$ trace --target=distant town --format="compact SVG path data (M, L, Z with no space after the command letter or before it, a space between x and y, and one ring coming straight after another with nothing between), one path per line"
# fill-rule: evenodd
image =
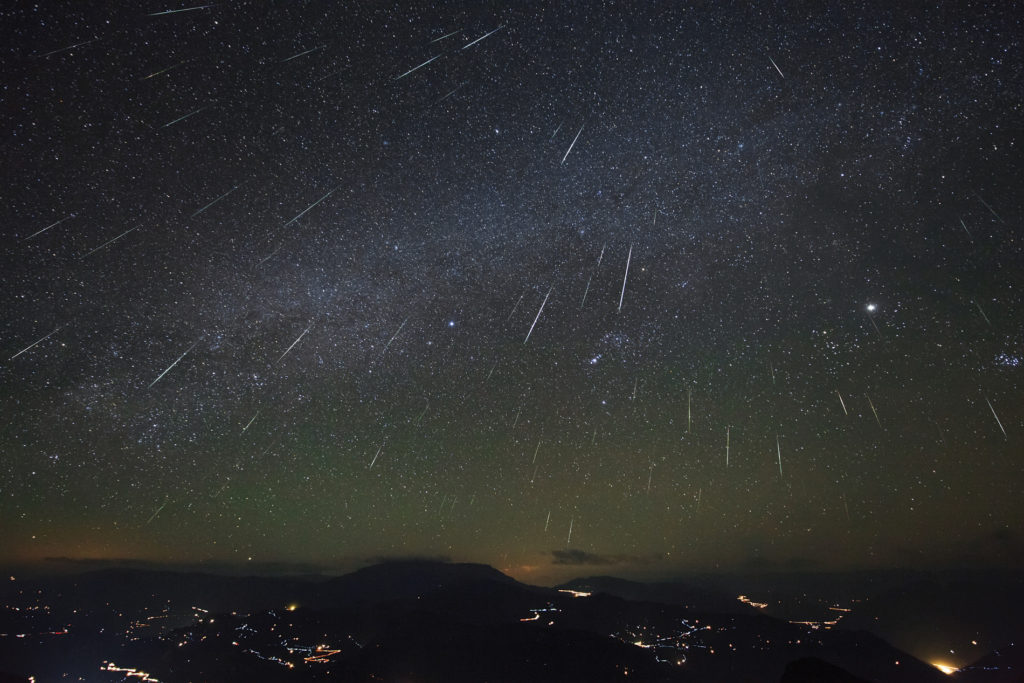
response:
M385 564L331 580L263 579L113 570L72 577L24 580L11 576L4 587L0 631L0 672L26 680L134 681L243 680L387 680L409 674L467 680L504 671L505 681L536 674L546 681L544 672L575 671L596 681L629 677L635 680L723 680L720 676L741 676L745 680L781 681L793 667L816 661L861 678L881 681L992 680L1009 671L1015 646L1004 646L1005 661L974 666L955 657L923 661L864 631L845 631L842 625L868 603L865 598L834 602L810 598L792 606L793 618L769 616L785 607L779 601L746 594L729 596L693 591L697 599L681 605L668 588L583 578L555 589L523 585L484 565ZM663 590L666 601L622 597L630 591ZM207 601L187 600L187 596L203 596Z

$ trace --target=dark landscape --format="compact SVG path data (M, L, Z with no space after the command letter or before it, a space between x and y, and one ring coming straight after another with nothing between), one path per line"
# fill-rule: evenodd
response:
M888 589L895 577L879 576L870 584L852 577L819 577L815 589L845 590L848 595L834 602L795 594L782 582L761 576L758 596L770 600L771 608L750 597L725 594L725 584L758 583L749 577L722 577L716 590L705 576L695 583L671 582L645 584L606 577L583 578L552 588L525 585L485 565L407 561L378 564L335 578L246 577L115 568L74 575L4 582L0 656L8 675L38 680L273 681L748 681L752 682L931 681L984 681L999 683L1022 680L1021 651L1010 643L1022 633L1015 613L1024 602L1024 587L1019 576L961 573L955 578L918 574L916 585L896 603ZM999 587L1007 602L958 613L961 632L943 631L924 608L949 594L943 579L991 593ZM924 649L949 641L964 644L961 654L926 662L878 637L880 631ZM982 632L1005 640L991 651L976 642ZM964 670L950 677L936 665L962 661ZM809 618L799 620L768 616L789 610ZM976 643L972 647L962 633L973 629Z

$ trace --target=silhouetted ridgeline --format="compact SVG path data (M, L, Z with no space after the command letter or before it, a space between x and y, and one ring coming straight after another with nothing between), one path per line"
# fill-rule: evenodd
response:
M419 561L385 563L331 579L240 577L130 570L107 570L38 581L9 581L0 588L6 605L0 630L0 659L11 673L46 680L83 676L93 680L121 680L127 667L162 681L323 681L402 680L435 681L764 681L866 681L924 683L950 680L936 669L865 631L818 629L781 620L719 592L684 584L640 584L607 577L580 579L566 584L574 591L528 586L484 565ZM977 671L970 682L997 680Z

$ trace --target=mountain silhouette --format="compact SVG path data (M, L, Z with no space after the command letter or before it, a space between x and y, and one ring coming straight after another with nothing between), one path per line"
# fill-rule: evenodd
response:
M478 681L745 681L771 683L817 675L823 680L925 683L948 680L942 673L866 631L814 630L763 614L722 593L676 583L646 585L608 577L581 578L565 585L575 590L592 589L590 596L523 584L487 565L414 560L378 564L335 578L244 577L135 570L105 570L33 583L11 582L0 589L8 605L25 605L24 611L7 612L0 633L29 632L25 639L0 638L0 659L11 673L47 680L96 674L112 658L162 681L351 681L355 680ZM46 610L30 608L45 602Z

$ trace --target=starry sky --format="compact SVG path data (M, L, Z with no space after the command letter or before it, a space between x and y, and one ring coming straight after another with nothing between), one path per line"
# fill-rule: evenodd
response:
M1024 11L1014 2L898 3L884 2L412 3L234 0L203 6L148 0L118 3L18 2L2 10L3 239L0 260L0 561L93 560L342 567L386 557L429 556L484 562L533 581L577 574L664 575L688 570L797 569L1013 564L1023 555L1024 496L1024 243L1021 239Z

